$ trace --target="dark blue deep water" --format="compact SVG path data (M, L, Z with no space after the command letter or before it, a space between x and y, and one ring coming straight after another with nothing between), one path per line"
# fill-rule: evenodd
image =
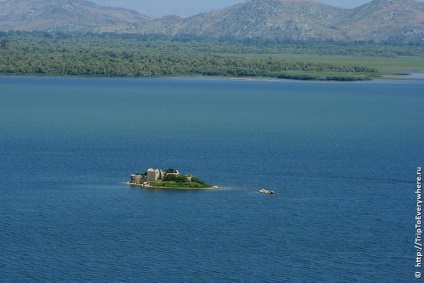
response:
M416 166L424 166L424 82L381 81L377 82L339 83L277 81L244 81L185 79L100 79L0 77L0 282L415 282L414 218L416 213ZM166 169L172 167L196 175L223 188L213 191L176 191L133 188L124 184L132 173L143 171L150 167ZM277 190L276 196L262 195L256 191L263 187Z

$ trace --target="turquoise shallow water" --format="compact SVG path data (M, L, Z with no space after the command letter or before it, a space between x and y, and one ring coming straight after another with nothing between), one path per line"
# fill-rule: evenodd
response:
M117 282L412 282L415 269L414 231L416 166L423 166L424 122L424 82L389 82L332 83L280 81L239 81L188 79L92 79L0 77L0 251L0 282ZM173 167L197 175L208 182L222 186L221 190L196 192L135 189L123 184L132 173L148 169ZM278 195L266 196L256 193L263 186L277 191Z

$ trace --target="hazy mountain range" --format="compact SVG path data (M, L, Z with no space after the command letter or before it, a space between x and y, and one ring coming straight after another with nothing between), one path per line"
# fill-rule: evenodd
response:
M237 5L222 9L185 18L174 16L169 16L153 19L139 13L127 9L103 7L85 0L6 0L0 3L0 30L4 31L13 30L36 31L56 31L105 32L178 35L185 34L212 37L254 38L286 40L317 40L362 41L408 43L417 43L424 44L424 3L412 0L374 0L369 3L353 9L342 9L318 3L312 0L249 0Z

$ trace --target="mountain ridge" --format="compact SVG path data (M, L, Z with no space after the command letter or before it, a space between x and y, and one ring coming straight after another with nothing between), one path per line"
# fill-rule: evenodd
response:
M55 31L106 32L146 34L161 34L169 36L188 35L217 38L228 37L239 39L254 38L271 40L322 41L357 41L390 42L405 44L424 44L424 3L413 0L375 0L354 9L344 9L318 3L313 0L250 0L225 8L184 18L172 15L153 19L134 11L121 8L102 7L86 0L6 0L0 3L0 30Z
M185 34L191 34L201 36L209 35L207 36L217 37L226 36L240 38L246 38L262 37L268 39L274 39L279 38L296 40L317 39L324 36L327 39L340 39L341 35L329 36L327 27L323 26L322 19L326 17L331 18L338 17L337 13L341 12L343 9L317 3L311 0L251 0L223 9L197 15L180 20L169 33L170 35ZM155 33L147 24L142 30L146 33ZM296 33L289 36L283 32L287 30L296 30ZM310 34L311 26L318 26L314 34ZM289 16L292 14L296 15L293 17ZM316 16L312 20L309 18Z
M46 31L81 31L104 32L124 32L137 31L144 22L150 20L150 18L135 11L129 10L122 8L113 8L101 6L86 0L6 0L0 3L0 30Z

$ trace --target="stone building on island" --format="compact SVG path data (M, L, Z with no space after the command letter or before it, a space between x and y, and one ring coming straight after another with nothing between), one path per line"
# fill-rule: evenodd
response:
M131 175L131 179L130 184L139 185L148 185L149 182L153 182L160 181L164 180L165 177L171 175L178 176L180 175L179 171L172 168L168 169L167 171L163 171L159 169L155 169L151 168L144 173L139 173Z

